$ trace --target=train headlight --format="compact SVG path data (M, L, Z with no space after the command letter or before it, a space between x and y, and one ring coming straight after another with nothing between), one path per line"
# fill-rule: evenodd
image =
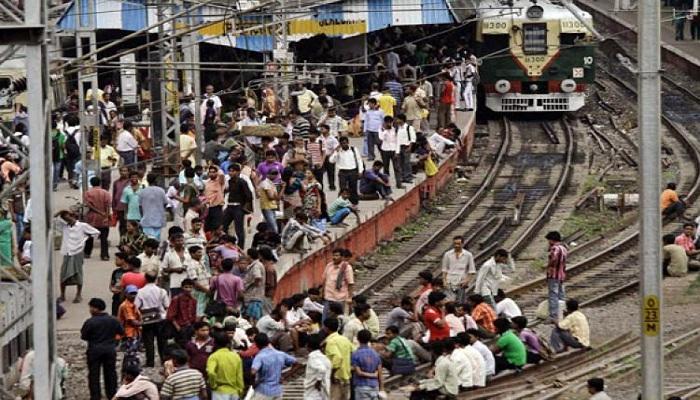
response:
M536 84L531 84L529 87L530 91L533 92L537 92L538 90L538 85Z
M566 79L561 82L561 90L566 93L570 93L575 91L577 86L575 81L572 79Z
M504 94L510 91L511 87L511 83L507 80L505 80L501 79L503 80L498 80L495 84L495 90L499 93Z

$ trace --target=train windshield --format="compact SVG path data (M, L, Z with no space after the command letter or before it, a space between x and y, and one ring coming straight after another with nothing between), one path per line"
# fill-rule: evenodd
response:
M546 24L535 23L531 24L523 24L523 52L526 54L543 54L547 52L547 33Z

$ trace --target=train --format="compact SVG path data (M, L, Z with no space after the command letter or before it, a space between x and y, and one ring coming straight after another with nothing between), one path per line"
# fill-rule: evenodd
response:
M560 0L486 0L481 2L476 14L475 50L480 61L477 94L478 107L491 113L556 112L569 112L577 110L584 106L586 98L586 87L594 82L596 41L593 33L589 29L593 23L591 15L573 5L566 5Z

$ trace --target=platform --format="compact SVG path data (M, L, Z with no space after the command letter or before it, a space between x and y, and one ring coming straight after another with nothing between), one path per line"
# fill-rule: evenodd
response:
M302 257L299 253L282 253L277 264L278 286L278 298L289 295L316 285L320 276L319 265L325 265L331 258L333 249L339 247L349 248L356 256L363 255L375 248L380 241L388 239L396 228L417 214L420 208L420 191L434 192L449 182L457 156L442 160L439 174L427 181L424 174L419 174L412 184L407 184L403 190L393 189L395 202L385 207L384 200L360 201L360 225L356 225L356 219L351 216L346 219L347 227L330 229L335 241L325 247L321 241L314 243L311 250ZM58 331L77 331L89 316L87 301L92 297L101 297L110 304L109 278L114 268L113 262L116 244L119 240L116 228L112 228L109 235L111 260L106 262L94 257L85 261L84 275L83 304L74 304L70 302L74 295L75 287L69 287L67 293L67 301L63 304L67 311L64 317L57 322ZM55 211L68 208L80 196L79 191L68 189L66 184L62 184L59 191L54 194L53 207ZM473 113L459 112L457 116L457 123L463 134L462 141L467 152L470 147L474 121ZM54 259L55 292L57 297L61 261L62 257L56 250L53 255ZM263 219L259 212L255 212L253 220L246 234L246 245L251 244L255 225ZM326 191L328 205L337 198L338 191ZM362 137L351 138L351 144L359 150L362 146ZM117 179L116 170L113 175L113 179ZM370 165L366 159L365 164Z
M661 26L662 54L663 60L676 66L682 71L697 79L700 79L700 40L690 40L690 23L686 21L683 41L675 41L675 29L673 21L673 9L669 7L662 7L661 16L662 21ZM636 41L638 11L636 9L629 11L614 11L615 0L575 0L576 4L593 15L594 25L599 26L604 26L617 34Z

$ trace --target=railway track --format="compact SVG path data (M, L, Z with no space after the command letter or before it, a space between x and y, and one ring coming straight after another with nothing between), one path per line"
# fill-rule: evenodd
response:
M638 370L640 357L639 338L629 331L610 340L593 350L569 353L550 362L527 368L519 375L512 374L498 377L485 388L470 392L466 397L472 400L487 399L506 399L510 400L529 399L546 400L555 399L564 394L572 394L586 386L586 380L592 376L601 377L617 376L630 374ZM668 356L700 340L700 326L664 342L665 354ZM698 388L698 383L684 379L677 382L669 391L673 390L685 393Z
M571 265L567 270L567 297L577 298L583 307L602 301L607 301L616 295L636 288L639 283L637 257L635 253L639 232L634 228L626 228L621 235L621 239ZM685 169L695 171L691 179L684 178L688 182L684 182L682 188L686 191L688 202L694 201L700 193L700 149L689 134L687 129L666 112L662 113L662 121L668 132L678 140L686 150L682 162L693 167ZM541 301L546 298L546 279L538 278L508 290L509 294L520 304L526 316L532 319L535 317L534 310ZM612 83L636 97L636 89L621 77L620 71L608 71L599 65L599 69ZM683 104L686 110L700 109L700 98L692 96L689 101ZM683 91L678 91L674 101L678 102ZM680 86L676 84L672 90L676 90ZM666 221L667 225L672 221Z
M463 211L441 229L434 232L424 245L412 251L386 271L381 277L365 285L359 292L369 296L381 322L399 297L413 293L416 288L416 277L419 272L428 269L437 275L442 254L451 247L452 237L458 234L465 236L465 247L473 251L477 264L486 260L497 247L504 246L507 240L514 242L508 248L516 252L536 233L552 212L569 179L574 149L573 132L567 123L563 121L566 145L522 143L509 158L508 167L501 167L503 173L484 181L492 187L479 202L481 195L472 197L465 205ZM505 136L527 138L538 124L514 122L506 120L503 128ZM512 223L517 213L521 224ZM482 186L480 193L484 193L488 186ZM565 147L563 155L560 148ZM519 212L513 210L518 206Z
M537 124L522 124L504 120L502 129L499 134L500 142L487 171L478 184L472 185L466 190L469 196L457 212L429 234L418 238L419 245L411 247L411 251L400 255L399 260L379 274L369 274L358 279L359 293L367 295L384 326L387 313L401 296L413 292L417 273L426 269L436 269L444 251L451 247L451 237L457 234L465 234L468 249L478 245L482 248L474 254L477 262L485 260L504 239L513 238L510 248L517 251L535 234L555 208L557 199L566 188L571 171L575 146L573 138L574 133L566 121L562 121L561 133L565 138L565 144L557 145L543 141L547 136L543 134L537 139L543 143L531 144L521 139L517 149L511 151L515 135L529 135ZM301 376L285 384L285 399L301 399ZM514 208L505 206L518 197L517 193L525 193L520 196L521 221L529 218L525 224L509 224ZM385 383L394 386L400 384L400 377L393 377ZM424 364L418 367L418 371L426 370L430 364ZM530 184L519 185L524 180ZM536 139L528 137L530 143ZM560 148L565 147L563 155Z

